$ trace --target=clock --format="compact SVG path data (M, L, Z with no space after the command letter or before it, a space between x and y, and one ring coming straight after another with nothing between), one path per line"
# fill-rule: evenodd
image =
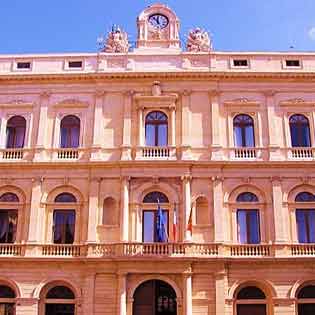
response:
M168 26L169 22L168 18L165 15L161 14L152 14L148 19L149 23L155 28L160 29L162 29Z

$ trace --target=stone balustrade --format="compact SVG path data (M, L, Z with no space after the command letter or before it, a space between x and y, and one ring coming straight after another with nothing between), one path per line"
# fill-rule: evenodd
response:
M160 159L164 160L165 159L167 160L172 159L172 160L176 159L176 150L174 147L166 146L148 146L144 147L141 147L137 148L136 155L136 160L151 160Z
M258 259L278 257L288 258L307 257L315 257L315 244L229 244L207 243L148 243L126 242L124 243L113 243L79 244L40 244L36 245L32 244L0 244L0 257L6 257L17 256L33 258L49 257L58 259L59 258L84 257L87 258L113 258L117 257L142 258L149 257L170 258L174 257L181 258L219 258L223 259L228 258L242 259L243 258Z
M302 159L302 160L305 159L307 160L312 159L310 160L314 159L315 154L314 153L314 148L308 147L297 147L295 148L290 148L288 151L288 158L291 159L297 160Z

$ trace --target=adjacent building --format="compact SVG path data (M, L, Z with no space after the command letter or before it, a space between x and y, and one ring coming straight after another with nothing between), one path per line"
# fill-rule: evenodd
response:
M137 18L138 37L135 49L130 48L127 32L115 26L104 42L104 49L98 53L27 55L0 55L0 315L6 315L265 315L315 315L315 309L315 148L315 53L279 52L222 52L213 50L211 39L203 29L195 28L189 34L184 48L179 39L179 19L167 6L156 4L146 8Z

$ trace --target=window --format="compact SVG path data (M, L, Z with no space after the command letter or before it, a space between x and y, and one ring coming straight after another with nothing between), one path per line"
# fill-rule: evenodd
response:
M161 242L161 241L158 235L158 224L159 222L158 211L154 210L144 210L143 213L143 242ZM168 225L168 211L166 210L162 210L163 219L166 232L166 238L168 238L168 234L167 231L169 230Z
M266 315L267 313L266 297L263 291L260 289L254 286L247 286L239 291L237 295L236 306L237 315Z
M82 61L69 61L68 64L68 68L82 68Z
M143 200L144 203L168 203L169 201L166 195L160 192L156 191L152 192L151 192L146 195Z
M71 244L74 242L75 224L75 211L73 210L55 210L53 216L53 240L55 244Z
M77 117L73 115L69 115L64 117L61 121L61 140L60 144L61 148L77 148L79 147L80 137L80 119Z
M102 220L103 225L118 225L119 223L119 214L117 210L117 205L116 200L111 197L109 197L104 200L103 209L103 216Z
M29 62L17 62L16 67L18 69L30 69L31 67L31 63Z
M15 301L16 295L14 291L9 287L5 285L0 285L0 314L3 315L14 315L15 313Z
M307 207L306 203L306 208L302 207L302 206L296 209L296 219L298 238L299 243L315 243L315 209L311 208L312 207ZM308 192L301 192L295 197L295 202L308 203L306 202L315 202L315 196Z
M55 199L55 202L68 203L76 203L77 201L74 195L73 195L69 193L62 193L58 195L57 195Z
M233 59L233 66L236 67L248 67L248 60L246 59Z
M300 114L295 114L290 117L289 121L291 137L291 141L292 147L309 147L311 146L310 133L309 121L308 120L304 115Z
M168 119L166 115L162 112L158 111L153 111L155 112L151 112L146 116L145 123L145 132L146 146L167 146L168 144Z
M297 296L298 300L297 299L298 307L298 315L314 315L315 313L315 286L313 285L309 285L305 286L299 291Z
M285 61L286 67L300 67L300 61L298 60L287 60Z
M9 119L7 123L6 134L6 148L23 148L24 146L26 127L26 121L24 117L20 116L14 116Z
M244 209L240 208L237 209L237 215L238 237L238 241L243 244L256 244L260 243L260 225L259 210L252 207L245 203L258 202L258 199L256 195L250 192L245 192L238 195L235 202L245 205Z
M253 120L249 115L241 114L236 116L235 116L233 121L234 137L235 146L238 147L255 147L254 130L254 124Z
M47 294L46 293L45 306L45 315L74 315L75 313L75 296L73 292L68 288L64 286L56 286L49 290Z

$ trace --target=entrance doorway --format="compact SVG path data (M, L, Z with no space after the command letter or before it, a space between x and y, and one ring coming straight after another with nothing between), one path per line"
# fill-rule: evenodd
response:
M163 281L159 280L150 280L141 284L136 290L134 294L133 311L133 315L176 315L177 313L176 294L174 290L170 285Z

